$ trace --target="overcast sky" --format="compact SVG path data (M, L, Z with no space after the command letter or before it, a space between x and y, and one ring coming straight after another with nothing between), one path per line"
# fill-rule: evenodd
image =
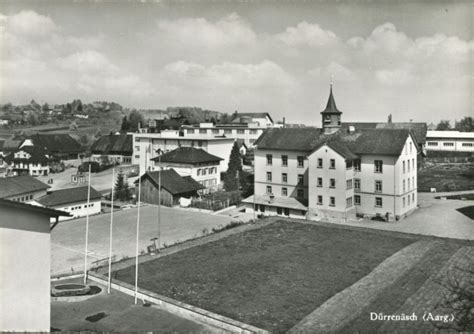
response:
M385 121L391 112L395 121L437 121L441 119L457 119L473 114L474 42L473 36L474 2L357 1L347 2L289 2L253 1L135 3L117 2L99 3L46 1L24 2L0 1L0 102L28 103L32 98L39 102L64 103L79 98L84 102L100 100L115 101L130 108L164 108L168 106L194 106L225 112L269 112L276 121L285 116L287 121L320 125L320 113L327 100L330 82L334 82L334 93L338 107L343 113L343 121Z

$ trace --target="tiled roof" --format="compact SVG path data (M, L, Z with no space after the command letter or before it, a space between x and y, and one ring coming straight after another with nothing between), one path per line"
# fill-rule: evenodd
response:
M190 177L182 177L173 169L169 169L161 171L161 186L173 195L175 195L192 192L206 188L200 184L196 181ZM141 176L142 180L145 178L149 179L155 186L157 189L159 182L159 171L155 171L151 172L147 172Z
M20 210L32 211L33 212L51 217L67 216L71 216L69 213L52 209L46 208L39 206L32 205L25 203L14 201L7 200L3 199L0 199L0 207L9 207L16 208Z
M169 152L163 154L159 157L152 158L153 161L157 161L161 158L161 162L171 163L178 163L195 164L209 162L218 162L224 159L213 155L203 150L192 147L181 147L176 149Z
M357 130L368 129L408 129L413 131L414 136L416 140L419 144L424 144L426 141L427 127L426 123L418 122L394 122L390 123L386 122L343 122L341 125L341 129L346 129L352 126Z
M29 146L25 146L5 157L5 161L9 163L13 162L11 161L18 162L41 163L47 163L52 161L56 159L54 159L49 157L47 152L43 149L38 147ZM19 151L23 151L28 153L31 156L28 158L16 158L15 159L14 154Z
M43 148L52 153L68 153L81 152L83 149L80 143L73 138L68 134L36 134L29 137L32 141L35 147L39 147Z
M308 127L306 128L272 128L265 130L254 144L258 149L285 150L310 151L319 143L319 138L322 133L322 129Z
M127 155L131 156L133 152L133 136L125 134L123 135L108 135L102 136L92 144L91 149L92 154L114 154Z
M53 207L73 203L86 202L88 195L88 186L82 186L78 187L58 190L52 192L36 200L39 203L47 207ZM100 199L103 196L93 188L91 186L90 193L90 200Z
M36 191L44 190L50 187L46 184L31 176L17 176L15 177L0 178L0 198L4 198L12 196L19 195Z
M340 130L334 134L328 135L323 134L321 129L311 128L294 129L290 128L285 128L281 129L268 129L260 136L256 143L257 149L276 150L305 151L309 153L317 149L326 143L342 156L348 159L355 159L358 155L365 154L388 155L399 155L403 148L407 138L412 131L408 129L364 129L350 133L345 129Z

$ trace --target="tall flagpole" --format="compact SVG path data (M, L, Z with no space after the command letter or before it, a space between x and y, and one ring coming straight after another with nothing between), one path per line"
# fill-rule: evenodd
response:
M137 303L138 283L138 265L139 245L139 233L140 213L141 189L141 179L140 170L139 173L138 193L137 212L137 218L136 239L136 255L135 276L135 299L134 301L136 305Z
M159 252L161 240L161 175L162 171L161 160L161 151L160 149L159 156L159 172L158 179L159 177L158 196L158 230L157 237L158 235L157 246L157 250L155 251Z
M115 172L115 168L113 168L112 178L112 182L111 203L111 207L110 226L109 247L109 253L108 282L108 292L110 295L111 285L111 273L112 253L113 233L113 214L114 206L113 208L114 198L114 190Z
M89 162L89 170L88 175L89 173L88 188L87 204L86 225L85 243L84 264L84 284L87 284L87 262L88 246L88 242L89 222L89 212L90 194L91 174L91 165Z

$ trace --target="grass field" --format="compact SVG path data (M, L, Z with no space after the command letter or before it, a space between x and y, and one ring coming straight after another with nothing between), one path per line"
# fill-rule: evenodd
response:
M384 259L413 242L415 240L390 236L383 234L288 222L279 221L268 226L242 233L173 254L144 264L140 266L140 287L268 330L277 332L286 331L332 296L351 285L369 273ZM130 283L134 283L134 268L130 267L117 272L116 279Z
M418 192L429 192L431 188L435 188L439 192L453 191L470 190L474 190L474 164L438 164L418 171Z

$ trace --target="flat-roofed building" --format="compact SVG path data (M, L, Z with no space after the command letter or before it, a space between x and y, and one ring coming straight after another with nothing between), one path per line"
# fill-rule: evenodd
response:
M427 136L426 151L437 151L460 152L474 152L474 132L446 131L428 131Z

